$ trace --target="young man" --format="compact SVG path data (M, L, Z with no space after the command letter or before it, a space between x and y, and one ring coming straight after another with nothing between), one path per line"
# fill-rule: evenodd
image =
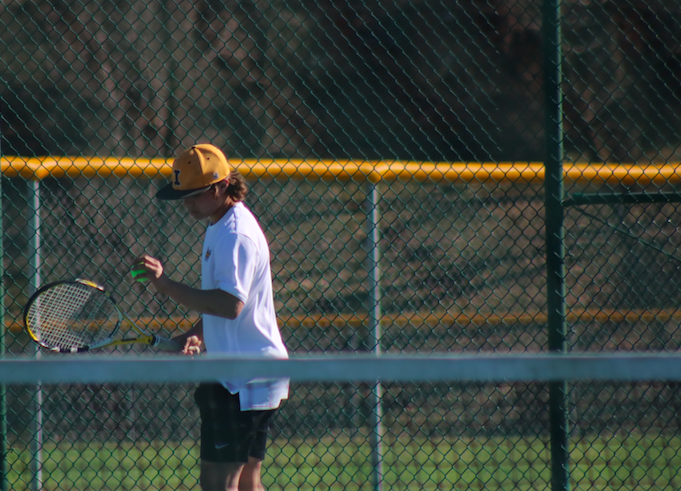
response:
M174 160L172 182L158 191L156 197L165 200L181 200L191 216L198 220L208 220L202 251L202 289L197 289L170 279L158 259L145 254L135 259L132 268L137 280L148 279L157 290L181 304L202 314L201 320L183 335L173 338L184 346L183 353L190 355L198 354L204 344L207 352L286 358L287 353L277 325L273 298L269 248L265 237L254 216L242 202L248 189L244 178L230 167L223 153L213 145L201 144L187 149ZM201 486L204 491L261 491L261 465L265 455L268 428L273 413L288 395L289 385L287 379L269 380L228 380L213 384L201 384L194 395L201 417Z

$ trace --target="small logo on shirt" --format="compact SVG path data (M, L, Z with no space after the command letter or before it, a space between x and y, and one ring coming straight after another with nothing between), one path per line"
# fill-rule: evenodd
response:
M213 252L209 249L207 249L205 256L205 260L208 260L210 257L212 253Z

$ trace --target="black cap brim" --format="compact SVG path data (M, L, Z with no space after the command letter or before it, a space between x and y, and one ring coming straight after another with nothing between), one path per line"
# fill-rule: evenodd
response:
M202 193L210 188L212 184L202 188L190 190L178 190L174 188L172 184L167 184L156 193L155 198L163 200L176 200L183 199L190 196Z

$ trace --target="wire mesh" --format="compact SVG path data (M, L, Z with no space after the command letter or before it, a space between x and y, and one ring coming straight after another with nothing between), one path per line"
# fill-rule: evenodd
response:
M143 250L162 257L174 278L197 286L202 229L182 209L152 199L165 180L159 169L181 149L201 141L221 147L249 178L249 203L270 241L277 311L285 343L292 353L358 353L419 354L542 353L548 351L546 203L542 163L546 152L544 2L537 0L308 1L304 0L176 1L28 0L0 4L0 87L2 135L2 224L5 349L11 356L35 353L21 325L21 309L40 283L82 276L104 285L141 324L168 336L187 329L198 317L127 278L128 262ZM680 343L678 198L681 122L680 2L634 0L589 2L561 1L561 121L565 178L564 239L566 349L571 353L677 351ZM196 487L196 414L189 385L55 384L37 390L22 386L6 387L7 489L179 489ZM545 489L552 480L547 447L549 393L543 383L388 384L381 395L386 453L383 489ZM575 383L568 386L571 485L576 489L679 488L675 382ZM269 458L281 470L265 478L268 489L372 489L373 384L299 384L278 419Z

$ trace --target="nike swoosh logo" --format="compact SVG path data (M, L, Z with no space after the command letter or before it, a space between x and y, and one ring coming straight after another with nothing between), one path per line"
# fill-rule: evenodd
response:
M215 448L217 449L221 449L226 447L229 446L229 443L224 443L226 444L215 444Z

